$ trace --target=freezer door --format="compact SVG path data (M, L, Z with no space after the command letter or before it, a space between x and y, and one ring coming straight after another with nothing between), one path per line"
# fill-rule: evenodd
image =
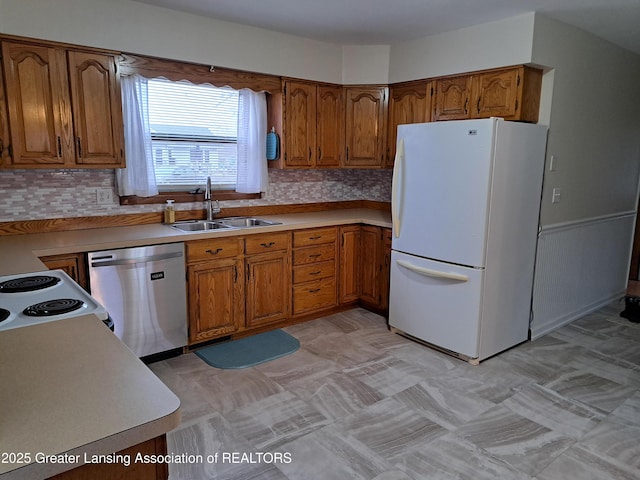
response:
M412 336L442 348L473 358L478 358L482 285L484 271L477 269L463 267L425 259L398 252L392 250L389 316L389 325Z
M494 131L496 119L475 120L402 125L398 127L398 154L394 168L392 207L394 233L393 240L393 249L428 258L464 265L480 267L485 265L485 251L486 233L489 205Z

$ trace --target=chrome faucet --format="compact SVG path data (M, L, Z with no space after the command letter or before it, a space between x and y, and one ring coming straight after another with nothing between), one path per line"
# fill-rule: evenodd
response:
M206 216L207 221L211 221L216 214L220 213L221 209L219 205L219 201L216 199L214 208L212 199L211 190L211 178L207 177L206 189L205 192L204 197Z

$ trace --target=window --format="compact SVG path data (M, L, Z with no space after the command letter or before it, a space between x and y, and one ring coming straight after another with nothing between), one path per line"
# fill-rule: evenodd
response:
M177 82L157 78L148 80L148 95L149 123L151 134L153 160L157 185L160 191L188 190L204 186L208 175L215 189L235 189L237 174L238 114L239 92L230 88L221 88L206 84L196 85L185 81Z

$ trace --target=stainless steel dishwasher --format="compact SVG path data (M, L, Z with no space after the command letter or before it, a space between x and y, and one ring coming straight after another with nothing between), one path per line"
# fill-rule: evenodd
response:
M94 252L88 254L91 295L104 306L113 320L115 334L140 358L180 348L187 344L187 312L184 243L173 243L169 244Z

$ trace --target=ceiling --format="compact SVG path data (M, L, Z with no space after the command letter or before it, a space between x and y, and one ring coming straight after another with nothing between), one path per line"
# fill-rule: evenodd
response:
M588 31L640 55L640 0L321 0L137 0L145 3L247 25L343 45L366 45L389 44L423 37L470 26L502 19L529 12L537 12Z

